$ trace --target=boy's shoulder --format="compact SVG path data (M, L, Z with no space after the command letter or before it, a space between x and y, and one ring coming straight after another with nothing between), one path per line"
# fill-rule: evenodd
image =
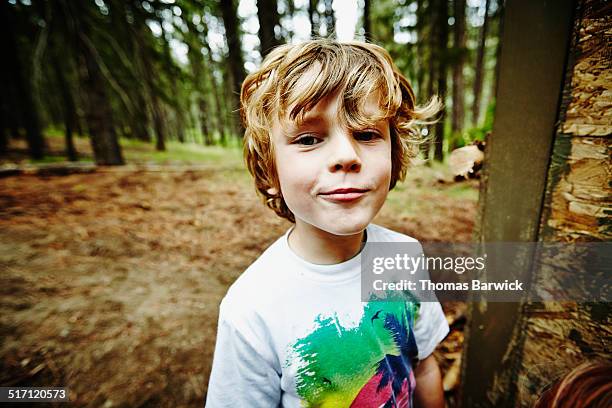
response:
M367 228L368 238L368 242L379 242L383 243L404 242L409 242L418 243L418 240L410 236L387 228L374 224L370 224Z
M271 299L270 295L277 291L279 285L283 279L282 266L286 263L283 245L287 235L285 233L274 242L252 263L247 268L234 282L229 288L224 298L222 303L226 308L230 308L233 303L256 305L267 299Z

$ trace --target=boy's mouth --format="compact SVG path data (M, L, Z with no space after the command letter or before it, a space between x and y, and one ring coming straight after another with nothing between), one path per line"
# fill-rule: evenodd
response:
M334 202L348 202L356 200L360 198L366 194L369 190L368 189L350 188L341 188L337 189L319 193L319 194L323 199Z

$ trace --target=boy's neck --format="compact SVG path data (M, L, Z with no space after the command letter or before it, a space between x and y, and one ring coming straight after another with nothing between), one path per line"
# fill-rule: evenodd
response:
M309 224L298 221L290 233L288 240L289 246L295 253L308 262L316 264L335 264L343 262L352 258L360 252L365 236L365 231L361 231L355 234L349 235L336 235L317 228Z

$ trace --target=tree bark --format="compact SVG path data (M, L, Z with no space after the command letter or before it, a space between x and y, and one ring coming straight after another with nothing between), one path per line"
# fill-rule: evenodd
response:
M502 46L502 42L499 40L496 49L496 63L494 73L494 78L492 82L492 93L491 97L496 99L497 93L497 87L499 75L499 70L500 64L499 64ZM502 38L504 27L505 0L500 0L498 6L497 14L498 28L498 38Z
M480 107L481 101L484 70L484 60L486 48L486 40L489 22L489 17L488 17L490 5L490 0L486 0L484 21L480 31L479 47L477 53L475 72L474 88L473 89L474 99L472 107L472 126L477 127L480 122Z
M0 5L0 27L4 52L6 68L9 80L13 83L15 88L18 106L18 110L21 120L26 132L26 138L30 155L34 159L43 159L45 151L45 144L42 133L41 128L39 112L32 93L32 87L28 75L23 75L28 71L22 66L18 50L13 23L13 20L10 15L10 7L13 7L3 0Z
M364 37L365 41L370 42L372 39L371 25L370 16L371 10L370 8L371 4L370 0L364 0L363 19L363 23Z
M424 27L423 30L427 30L428 34L427 42L426 43L429 50L427 64L427 72L425 76L426 84L424 86L426 90L426 94L428 98L434 96L437 74L436 67L439 59L438 55L439 53L436 46L437 38L438 26L436 22L436 17L437 13L435 1L433 0L428 1L423 13L425 21L429 22L428 27ZM425 156L427 160L427 165L431 165L431 161L429 159L431 158L432 144L435 144L435 138L430 138L428 142L425 145ZM435 125L427 127L431 134L432 130L435 136Z
M288 27L285 29L281 23L281 28L283 31L284 42L291 42L295 34L294 27ZM295 4L294 0L286 0L287 10L286 14L291 22L295 16L295 10L296 12Z
M317 8L319 0L309 0L308 12L311 30L311 38L315 38L320 35L319 30L319 16Z
M244 65L244 61L241 49L241 44L239 26L239 22L235 6L232 0L222 0L220 3L224 24L229 51L229 65L233 83L232 92L233 109L232 116L234 127L237 131L240 138L244 132L238 113L239 111L239 97L242 84L246 76Z
M91 45L82 40L81 47L83 65L86 69L86 75L84 79L83 87L87 95L86 121L89 129L90 139L96 163L100 165L122 165L124 162L119 144L117 135L113 126L113 121L111 108L105 91L106 85L103 80L102 75L93 55L94 50L90 49ZM84 37L89 30L83 30L80 35Z
M257 0L257 12L259 23L259 27L260 51L262 58L268 54L270 50L280 44L275 34L275 28L280 26L280 20L277 7L277 0Z
M139 50L138 55L142 61L143 69L144 82L147 89L147 93L150 100L151 108L152 122L155 134L155 147L157 151L165 151L165 119L163 109L158 96L156 86L153 78L151 74L152 58L151 60L145 39L148 28L144 24L137 28L137 35L139 46Z
M124 161L116 132L115 131L112 110L106 91L108 85L105 81L99 65L101 57L98 53L91 38L92 26L88 11L84 8L88 6L83 3L77 2L67 5L74 7L69 14L73 17L72 31L76 38L81 70L79 71L83 91L86 96L85 111L85 117L89 132L91 145L96 163L102 165L123 165Z
M465 88L463 72L464 63L466 51L465 12L466 4L466 0L455 0L453 4L455 21L453 34L456 57L453 67L453 84L452 121L451 125L452 131L452 141L451 150L454 150L458 144L458 138L462 138L461 133L463 129L464 117L464 94Z
M149 94L147 80L140 81L134 87L130 87L132 98L135 102L133 105L134 111L134 115L130 119L130 127L134 136L139 140L150 143L152 139L150 132L150 127ZM135 21L130 25L129 40L130 53L135 56L133 61L136 74L144 78L146 75L145 70L151 69L147 66L145 66L142 55L144 46L141 36L141 31L146 23L144 18L139 12L135 6L131 11ZM132 3L127 3L129 7L135 5Z
M437 58L438 69L437 76L437 92L444 102L447 91L447 56L448 34L448 5L446 0L437 0L437 42L436 46L438 51ZM436 123L435 135L434 158L439 161L443 161L444 156L443 147L446 110L443 106L439 121Z
M222 104L220 100L220 95L219 86L215 77L213 73L215 65L208 42L204 44L208 51L208 61L210 81L215 106L216 118L216 129L221 141L222 145L225 145L226 140L227 136L226 134L225 117L225 113L222 108Z
M425 54L426 42L426 38L425 34L426 30L426 12L424 0L417 0L416 21L416 25L417 41L416 46L417 50L416 55L416 75L417 95L421 101L423 97L426 58Z
M66 155L69 161L77 161L78 157L73 138L73 132L76 122L76 110L73 96L68 82L65 77L58 57L54 52L52 56L52 63L58 88L59 88L63 104L63 114L65 129L65 147Z
M335 14L332 6L334 1L330 0L324 0L325 6L325 17L327 33L327 37L332 38L336 38L336 23Z

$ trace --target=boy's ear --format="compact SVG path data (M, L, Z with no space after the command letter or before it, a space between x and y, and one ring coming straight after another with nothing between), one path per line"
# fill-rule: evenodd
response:
M266 190L268 194L269 194L273 196L278 194L278 189L277 189L273 187L271 187Z

